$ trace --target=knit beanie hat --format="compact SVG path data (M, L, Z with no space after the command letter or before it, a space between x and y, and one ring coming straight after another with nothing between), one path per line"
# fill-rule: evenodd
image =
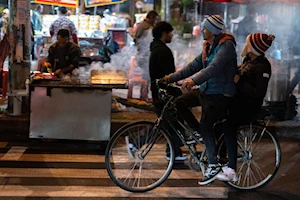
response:
M215 35L219 35L222 31L224 27L224 23L222 17L219 15L212 15L206 19L204 23L204 27L206 27L209 31Z
M246 43L242 51L242 56L247 54L247 53L251 52L256 55L259 56L264 54L272 44L272 42L275 38L275 35L271 34L258 33L254 33L247 36L246 41Z

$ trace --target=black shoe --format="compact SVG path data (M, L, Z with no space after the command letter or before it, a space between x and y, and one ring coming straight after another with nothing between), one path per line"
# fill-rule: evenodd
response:
M199 185L205 185L210 183L216 179L217 178L217 174L219 174L221 172L222 168L223 167L219 164L209 164L208 169L207 167L205 174L204 172L204 177L200 180L198 182Z
M197 142L198 139L198 142L202 143L203 141L203 139L200 133L197 132L199 131L195 131L194 133L193 131L193 136L191 136L187 138L186 139L186 144L190 145L198 143Z

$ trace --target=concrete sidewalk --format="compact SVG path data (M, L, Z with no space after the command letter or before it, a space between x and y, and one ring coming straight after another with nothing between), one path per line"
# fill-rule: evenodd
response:
M0 115L0 141L21 140L29 140L29 115L17 116ZM111 128L111 134L113 134L117 129L126 124L135 121L141 121L143 120L148 121L152 121L154 122L156 118L156 114L154 112L141 110L139 109L131 108L122 112L112 113ZM274 132L281 138L300 138L300 122L298 116L294 120L284 121L271 121L268 127L268 130L274 133Z
M3 114L0 117L0 141L10 140L10 138L14 138L23 140L24 139L28 139L29 135L29 115L17 116L11 116ZM142 120L155 122L156 116L155 112L143 110L131 107L122 108L122 112L113 112L111 119L111 135L119 128L127 123L135 121L142 121ZM283 121L271 121L267 129L272 132L277 134L280 138L300 138L300 105L298 109L298 114L293 120ZM113 93L118 96L125 99L127 98L127 90L114 90ZM196 108L192 110L195 114L195 116L201 116L201 108ZM3 102L2 107L0 104L0 108L8 106ZM135 90L133 95L137 95L139 91ZM297 98L300 99L300 94Z

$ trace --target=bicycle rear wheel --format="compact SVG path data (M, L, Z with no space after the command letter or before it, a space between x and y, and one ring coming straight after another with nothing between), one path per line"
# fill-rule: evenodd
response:
M120 128L113 136L107 145L105 157L106 167L109 175L116 185L117 185L123 189L132 192L145 192L153 189L157 187L165 181L171 173L175 156L173 144L171 141L170 137L160 126L150 122L142 121L128 124ZM170 160L166 160L166 144L168 144L170 148Z
M258 189L264 186L271 181L277 172L279 168L281 159L281 151L279 143L276 137L271 133L263 126L250 124L250 125L241 126L238 130L237 139L238 146L237 167L236 171L238 178L238 182L226 182L231 186L238 189L245 190L251 190ZM219 156L221 153L221 149L225 146L224 135L219 139L218 150Z

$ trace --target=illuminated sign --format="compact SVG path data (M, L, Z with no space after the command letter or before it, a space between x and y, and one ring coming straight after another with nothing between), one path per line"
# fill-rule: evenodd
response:
M78 5L78 0L35 0L35 3L45 4L58 6L62 6L76 8Z
M123 3L126 0L85 0L85 7L90 7L101 6L113 4Z

